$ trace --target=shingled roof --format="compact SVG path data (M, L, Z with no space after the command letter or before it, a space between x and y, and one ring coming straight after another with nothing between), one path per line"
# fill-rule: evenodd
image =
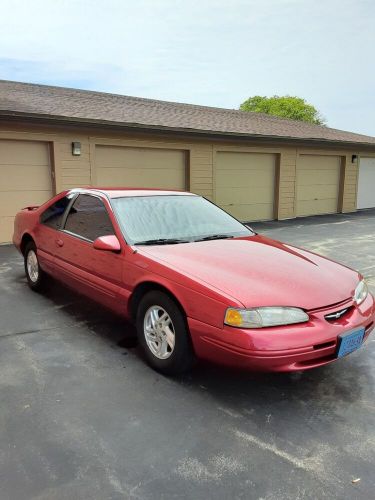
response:
M261 138L335 143L356 144L375 148L375 138L367 136L302 122L274 117L265 114L156 100L75 89L0 80L0 118L20 117L87 124L133 127L144 129L164 130L246 138Z

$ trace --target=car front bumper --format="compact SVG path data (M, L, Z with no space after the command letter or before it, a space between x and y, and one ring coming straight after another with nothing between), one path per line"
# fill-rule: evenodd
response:
M301 324L259 329L242 329L225 326L221 329L188 317L188 322L196 355L200 358L226 365L239 368L260 371L297 371L317 367L335 361L339 335L361 328L365 328L364 343L375 326L375 306L374 297L369 293L365 301L359 306L355 305L352 300L327 308L308 311L310 318L308 322ZM349 307L347 312L340 319L328 321L324 319L326 315Z

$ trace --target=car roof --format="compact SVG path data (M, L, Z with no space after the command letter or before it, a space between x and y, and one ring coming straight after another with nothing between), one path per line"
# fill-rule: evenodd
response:
M180 196L182 195L197 196L192 193L188 192L173 190L152 189L144 188L134 188L112 187L86 187L82 188L71 189L70 192L75 192L75 191L88 193L90 192L94 193L103 194L110 198L132 197L143 196L157 196L176 195Z

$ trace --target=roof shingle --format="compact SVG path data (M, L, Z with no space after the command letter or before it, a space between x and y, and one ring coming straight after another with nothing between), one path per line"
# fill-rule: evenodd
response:
M0 116L18 115L54 119L72 120L84 123L95 123L158 129L172 129L180 131L251 137L269 137L330 142L356 143L370 146L375 144L375 138L367 136L302 122L279 118L268 115L221 108L170 102L75 89L0 80Z

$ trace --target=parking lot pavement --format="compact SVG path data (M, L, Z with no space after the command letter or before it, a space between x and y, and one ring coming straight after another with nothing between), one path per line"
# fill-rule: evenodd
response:
M366 499L375 498L375 414L374 375L375 337L369 339L366 346L347 358L322 368L301 373L272 375L231 372L214 366L198 365L191 374L177 379L167 379L146 367L134 342L132 327L101 308L54 283L46 296L33 293L26 285L21 258L11 246L0 249L0 500L192 499ZM317 251L361 270L375 289L375 211L367 211L355 215L324 217L253 225L255 229L272 237Z

